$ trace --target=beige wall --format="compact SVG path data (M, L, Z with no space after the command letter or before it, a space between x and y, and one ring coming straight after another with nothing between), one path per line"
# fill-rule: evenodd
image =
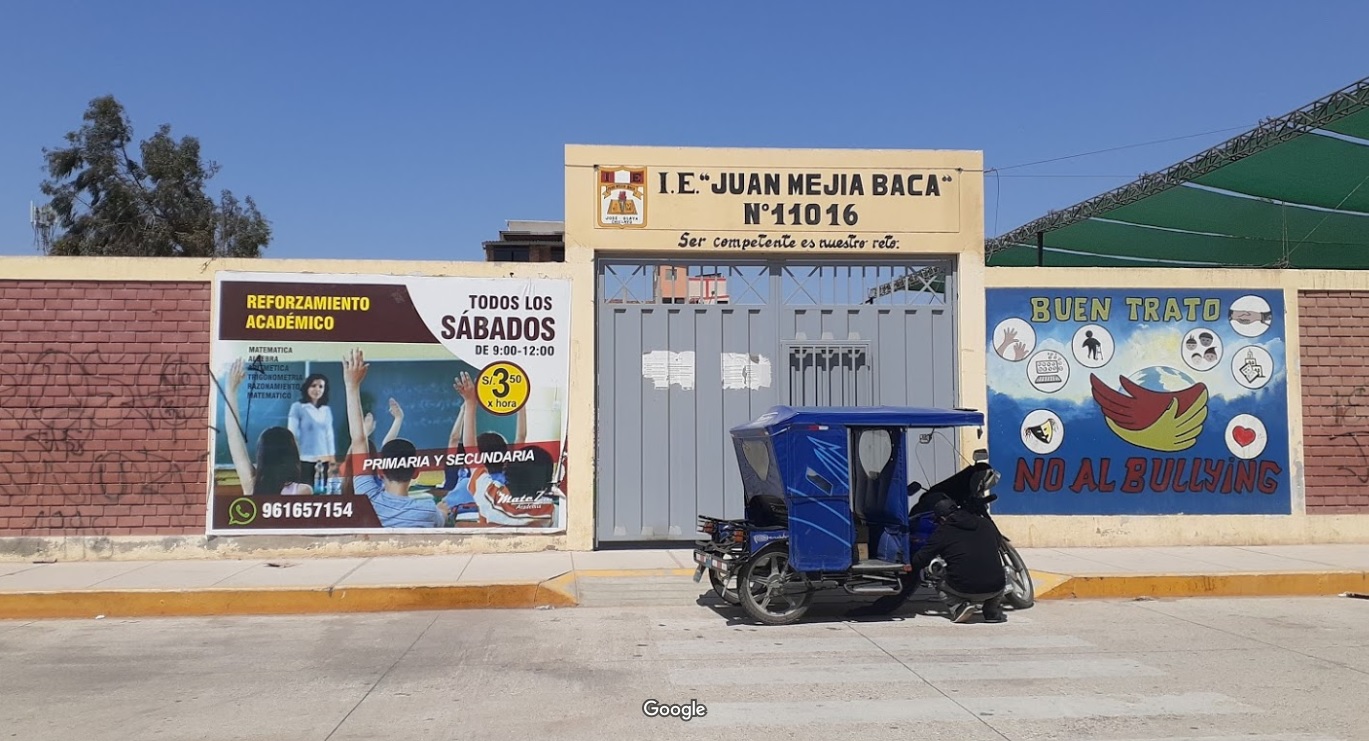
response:
M566 147L565 187L567 250L620 251L741 256L742 252L803 255L803 259L832 255L895 255L908 252L952 255L983 250L982 154L962 151L740 149L653 147L606 147L571 145ZM622 192L632 193L634 223L602 225L602 197L618 202ZM642 174L642 182L614 185L601 191L601 174L626 167ZM713 192L731 182L758 185L765 193L736 195ZM856 239L856 246L823 246L824 240ZM738 240L756 240L763 235L773 243L742 246ZM783 225L777 225L774 206L783 204ZM801 204L797 225L790 208ZM807 218L817 213L819 224L810 225ZM747 203L761 207L752 209L749 224ZM828 186L841 192L827 195Z
M572 291L568 425L568 501L567 532L563 535L485 535L462 533L435 541L429 537L397 536L391 540L372 536L337 551L362 550L406 550L406 543L422 543L421 549L443 551L458 541L458 550L540 550L550 544L572 549L593 548L594 316L593 274L587 264L547 263L496 263L456 261L318 260L141 258L14 257L0 259L0 278L15 280L164 281L212 281L217 271L249 271L294 273L391 274L400 275L544 278L572 280Z
M220 269L301 273L402 274L565 278L573 281L569 431L569 527L565 536L487 536L472 547L478 550L539 550L549 545L577 550L594 547L595 256L630 251L641 256L735 258L750 254L797 254L803 258L863 259L918 254L955 257L960 406L987 408L985 287L1127 287L1134 286L1283 288L1285 294L1289 387L1290 458L1294 516L1003 517L1003 529L1023 547L1364 541L1369 538L1369 515L1313 516L1304 515L1303 444L1298 290L1369 290L1369 272L1178 269L984 268L982 158L979 152L833 150L754 150L570 146L566 147L566 263L511 264L451 261L215 260L128 258L0 258L0 278L46 280L210 281ZM794 202L785 197L660 193L660 171L666 171L668 189L678 190L680 171L709 174L710 181L692 179L694 186L706 185L722 173L775 174L786 193L792 175L863 176L866 196L806 196L802 202L838 205L838 215L849 205L860 215L858 226L788 228L745 224L745 202ZM645 226L605 227L599 225L599 186L595 166L644 167ZM900 173L948 174L939 196L870 196L872 176ZM854 234L865 242L859 248L716 247L714 240L742 239L762 234L819 242ZM983 444L967 431L961 443L966 452ZM685 231L702 242L692 247L677 246ZM888 235L898 240L896 250L874 245ZM392 550L403 551L412 540L395 539ZM439 544L421 546L429 551L447 549ZM374 542L355 549L376 550Z
M1293 516L1000 516L1002 528L1023 547L1267 544L1369 541L1369 515L1306 515L1305 510L1303 410L1298 290L1369 290L1369 271L1123 268L987 268L985 285L990 288L1033 287L1058 288L1112 288L1135 287L1283 289L1286 310L1285 325L1288 371L1289 459ZM964 364L961 374L966 383L987 390L986 366L982 359L977 365ZM965 300L980 305L982 322L983 295Z

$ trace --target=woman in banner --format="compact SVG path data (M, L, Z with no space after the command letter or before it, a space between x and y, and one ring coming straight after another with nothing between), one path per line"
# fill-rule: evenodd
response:
M328 472L319 473L319 464L326 466L336 462L336 446L333 415L329 405L329 383L324 375L316 373L308 376L300 387L300 399L291 406L289 413L288 426L300 449L300 475L304 481L312 482L328 476Z

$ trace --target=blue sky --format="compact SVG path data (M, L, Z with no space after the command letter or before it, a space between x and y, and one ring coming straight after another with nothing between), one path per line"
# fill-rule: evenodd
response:
M701 146L970 149L985 151L986 166L1001 168L1079 153L1255 124L1293 109L1369 74L1363 38L1369 3L1322 0L1299 10L1285 2L1014 3L810 2L569 3L268 2L200 3L30 0L5 3L0 30L0 97L5 114L0 141L0 254L33 254L28 202L41 200L42 147L60 145L91 98L111 92L126 105L140 139L167 122L176 134L200 137L205 156L224 165L211 187L254 197L276 231L268 257L481 259L480 241L493 238L508 219L562 219L565 143ZM991 236L1171 164L1240 132L1231 131L987 175L985 231Z

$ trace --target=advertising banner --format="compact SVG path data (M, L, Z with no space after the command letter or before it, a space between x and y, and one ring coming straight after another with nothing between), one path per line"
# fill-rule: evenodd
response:
M1172 514L1288 514L1291 510L1285 329L1282 291L1015 288L987 290L989 448L992 464L1004 475L994 512L1005 514L1151 515Z
M212 339L211 423L213 430L209 530L210 534L424 532L476 529L484 531L564 531L566 521L565 496L570 284L569 280L223 272L215 280L216 319Z

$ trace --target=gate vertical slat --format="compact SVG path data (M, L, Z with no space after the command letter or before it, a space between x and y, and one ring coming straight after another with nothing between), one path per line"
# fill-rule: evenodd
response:
M695 451L695 431L701 427L698 412L698 393L711 362L708 355L700 352L695 325L700 312L693 306L667 309L667 342L673 352L691 352L693 360L692 378L682 378L680 384L671 383L668 393L668 441L667 445L668 479L660 481L660 485L667 485L669 491L666 523L670 537L688 536L694 532L694 519L700 504L697 458Z
M746 391L724 388L720 381L719 386L721 403L717 411L713 428L719 432L706 449L708 457L718 462L723 475L721 493L724 500L729 502L742 500L741 481L731 454L731 441L725 431L738 423L738 418L749 413L749 402ZM720 316L720 353L746 351L749 347L749 336L750 310L740 308L736 310L724 310Z
M756 353L771 359L772 367L780 362L781 344L779 336L775 333L776 321L768 314L774 311L773 307L766 311L756 310L749 313L748 322L748 333L752 344L739 352ZM746 406L749 412L744 419L739 418L730 426L751 421L772 407L780 403L773 380L771 385L747 391ZM737 473L738 490L740 494L740 477ZM732 465L728 467L735 471L737 466Z
M598 538L611 537L613 524L617 522L614 488L619 450L617 442L619 400L622 395L621 388L623 383L632 384L632 378L624 379L618 374L616 338L624 312L606 304L599 309L597 329L596 415L596 468L600 473L596 475L596 534ZM602 294L604 279L602 273L598 276Z
M618 370L619 386L615 389L614 414L619 421L618 430L614 443L618 447L614 472L614 535L620 537L636 535L640 530L643 519L643 503L641 495L632 496L631 491L639 488L642 475L641 440L641 427L643 423L643 401L649 382L642 376L640 363L643 353L640 315L630 310L623 314L623 326L617 328L617 354L615 360Z
M645 311L642 316L641 331L642 353L663 351L670 374L665 388L659 388L657 384L644 378L639 441L642 453L638 458L641 463L640 477L634 480L642 505L641 530L630 535L642 538L650 538L666 534L669 529L669 498L673 486L669 451L670 389L681 380L675 377L669 355L673 350L667 318L668 308L658 306Z
M693 315L696 359L695 424L692 437L693 445L687 452L696 471L697 493L697 512L688 513L690 520L686 525L693 527L695 518L702 513L725 513L732 501L724 496L726 484L727 450L718 465L710 465L709 452L716 445L721 422L720 413L724 403L721 372L723 324L729 310L717 311L700 307L695 309ZM732 517L730 513L715 516Z
M903 319L889 332L891 343L896 339L905 349L909 364L906 384L900 394L900 403L915 406L932 406L931 400L936 399L936 355L920 349L936 346L929 310L923 309L901 308L896 312ZM918 430L907 438L910 477L928 486L941 479L937 443L922 444L919 435L927 430Z
M892 405L908 403L910 388L916 388L920 381L920 369L926 358L925 354L913 351L916 346L909 343L904 324L905 312L901 309L880 307L871 315L872 340L879 349L881 360L901 364L902 372L885 372L876 376L876 390L879 403Z
M953 358L943 357L934 357L929 364L933 370L932 399L954 399L956 395L956 382ZM937 307L927 311L930 321L932 343L949 343L949 347L954 347L956 333L952 312L946 308ZM936 457L939 479L954 474L961 466L962 462L957 459L956 449L949 432L935 436ZM969 455L970 451L965 451L965 456Z

